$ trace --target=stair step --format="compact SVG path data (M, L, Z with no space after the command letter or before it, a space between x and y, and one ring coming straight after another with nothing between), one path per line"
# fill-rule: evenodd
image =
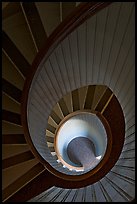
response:
M44 29L42 22L39 15L38 11L34 2L29 2L31 3L27 4L24 2L22 3L21 4L21 5L25 19L29 29L32 36L33 41L36 47L37 51L40 50L46 41L47 40L47 36Z
M8 122L13 123L17 125L20 125L21 127L21 118L20 114L11 112L12 111L2 110L2 120L4 120Z
M11 60L16 66L23 75L25 77L26 77L30 69L30 65L23 55L21 53L14 43L12 41L7 34L3 31L2 36L3 44L3 48L6 53L10 58ZM10 50L9 48L10 46Z
M7 158L3 160L2 161L2 169L5 169L18 164L29 160L34 159L34 155L30 152L32 151L26 151L28 152L24 152L14 156Z
M24 137L24 134L3 134L2 137L2 144L26 144L26 141Z
M4 79L2 79L2 91L6 93L7 95L11 97L16 101L19 103L21 103L21 97L22 93L21 90L20 90L6 80Z

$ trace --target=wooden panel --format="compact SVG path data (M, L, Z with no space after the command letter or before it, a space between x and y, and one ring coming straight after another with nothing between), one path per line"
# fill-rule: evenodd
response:
M80 74L80 82L81 86L85 86L86 84L87 78L86 80L87 74L86 66L87 60L86 62L87 58L86 51L87 50L86 45L86 25L85 23L83 24L82 25L78 27L77 32L77 47L78 51L77 49L78 55L78 63Z
M48 124L49 124L54 127L57 128L57 123L52 119L53 118L49 116L48 119Z
M4 50L2 50L2 78L3 78L16 87L21 90L23 90L24 82L25 77L24 79L24 77L19 70L10 59L6 53L5 54Z
M10 111L17 113L21 114L19 113L21 113L21 108L20 103L18 103L6 94L3 92L2 93L2 109Z
M111 97L112 93L110 89L106 89L106 90L101 99L97 105L95 109L97 111L101 112L109 99Z
M106 72L105 80L105 84L109 84L111 79L112 73L113 75L113 70L116 62L119 55L120 50L123 43L124 37L125 34L128 26L130 16L133 11L133 3L127 2L126 4L122 3L122 5L120 9L119 18L116 23L116 25L115 29L116 29L114 33L113 40L111 47L109 58L107 63Z
M55 152L55 151L54 147L49 147L49 148L51 152Z
M63 98L58 102L60 103L58 103L62 112L63 113L64 117L68 115L69 113L69 111Z
M26 144L26 141L24 137L24 134L3 134L2 137L2 144Z
M107 88L106 86L102 85L97 85L95 89L94 97L92 105L93 110L94 110L100 100Z
M61 119L61 121L64 117L60 108L59 104L57 103L53 109L54 111Z
M87 93L88 86L87 88L87 86L85 87L81 87L79 90L79 97L80 109L83 109L84 107L86 97Z
M47 142L54 143L54 137L51 137L46 135L46 138Z
M132 76L133 73L133 76L135 72L134 71L134 67L133 62L135 62L135 46L134 44L130 51L127 57L125 64L122 68L118 78L115 85L114 89L113 89L117 96L120 94L121 96L121 92L123 89L123 87L125 83L127 78L129 79L129 76Z
M29 181L30 183L32 179L33 179L44 170L43 164L42 166L39 162L38 164L37 164L24 174L16 180L11 184L4 189L2 193L2 200L5 201L10 197L16 192L23 187L24 188L23 191L25 188L23 186L29 185ZM23 194L22 202L25 195L23 192L22 196ZM40 188L36 188L36 184L35 187L35 189L38 189ZM30 193L30 188L29 191ZM15 203L15 200L14 201Z
M34 2L29 2L29 3L24 2L20 5L22 5L22 7L24 14L26 20L28 25L33 39L35 44L36 44L37 49L39 50L43 45L47 39L47 35L46 34L42 23L38 12Z
M10 58L14 64L15 64L22 74L26 77L29 71L30 67L30 65L25 58L20 52L18 49L8 36L3 30L2 34L2 38L3 42L2 47L7 54Z
M76 88L79 88L81 86L80 81L81 81L80 76L79 64L78 51L78 43L77 45L78 41L77 36L77 32L75 31L71 33L68 37L68 39L70 43L69 46L70 44L70 51L71 55L72 63L74 74L74 78L76 86Z
M94 94L96 86L95 85L92 85L88 86L88 88L87 93L85 101L84 109L91 109L93 101Z
M69 113L72 113L73 112L72 101L72 95L70 91L69 93L64 96L63 95L64 102L65 100L66 105L68 108Z
M29 146L27 145L29 144L17 144L19 145L15 144L10 145L12 144L2 144L2 159L5 159L16 155L30 150Z
M93 85L95 83L97 83L98 79L98 75L100 68L101 70L100 64L103 52L102 52L103 50L104 42L106 31L106 25L108 18L108 7L104 9L97 14L96 24L95 35L94 49L93 58L93 69L92 76L93 74L92 79L93 79L92 81Z
M19 2L11 2L13 3L9 2L2 2L2 19L5 19L10 17L16 13L18 13L20 11L20 7Z
M49 60L47 60L45 64L46 66L46 72L50 80L54 90L56 94L59 98L61 98L63 93L62 90L62 88L60 82L56 76L55 72L56 68L53 63L53 65L52 66L52 62L49 58ZM49 88L49 84L48 83L48 88L50 89L52 88ZM53 94L53 92L51 89L52 92Z
M21 119L20 114L14 113L6 110L2 110L2 120L3 120L19 125L21 125Z
M75 2L62 2L62 19L63 21L66 17L67 16L72 12L75 7Z
M36 196L40 194L44 191L45 191L51 187L54 186L54 177L51 173L46 170L44 171L37 176L37 177L32 180L17 192L6 201L11 202L26 202L30 199L35 197ZM36 186L39 186L37 189Z
M55 111L52 111L50 115L50 117L57 123L55 124L59 124L61 122L61 118L57 115Z
M47 126L47 130L53 133L54 135L56 128L49 124Z
M132 50L133 46L135 46L135 15L134 6L129 17L125 32L123 38L122 44L119 50L119 51L115 65L112 71L112 73L110 77L110 87L114 87L116 82L120 75L121 69L126 66L125 65L127 61L128 55L129 55L131 50ZM131 60L134 58L132 57L128 59ZM132 61L133 64L136 61Z
M2 161L2 169L4 169L18 164L29 160L34 159L34 155L29 151L26 152L22 153L21 153L17 155L7 158L3 160Z
M86 28L87 26L86 31L86 50L87 48L86 52L87 54L86 59L87 63L86 61L87 65L87 73L86 80L87 78L87 83L90 84L92 83L93 70L93 66L91 65L93 65L94 51L95 35L96 26L97 20L96 15L93 16L87 20L86 25L87 23Z
M66 63L66 67L68 71L68 77L70 82L71 82L70 84L71 90L77 89L76 88L74 76L74 72L73 74L74 71L74 68L72 63L72 59L73 55L72 57L70 47L70 42L69 38L66 37L61 43L62 50L63 54L64 60Z
M70 84L71 83L68 76L68 71L67 69L65 60L63 54L63 50L61 45L58 45L58 46L55 51L56 58L59 68L60 66L60 71L64 84L64 86L67 92L70 92L71 89L69 88L71 87Z
M18 126L15 124L4 121L2 121L2 134L24 134L22 126Z
M66 93L66 90L65 83L62 77L61 71L58 61L57 57L55 53L51 54L49 58L51 65L52 66L55 73L55 78L56 76L55 80L57 80L56 84L58 81L60 88L60 89L63 95L67 94Z
M20 103L21 101L21 96L22 92L17 88L13 85L4 79L2 79L2 88L3 92L4 92L8 95L14 99L18 102Z
M60 16L59 11L60 13L59 6L59 2L37 2L35 3L39 13L41 19L45 30L48 36L52 33L55 28L59 25L60 21Z
M76 90L72 91L72 101L73 111L76 111L80 109L79 98L79 93L77 88Z

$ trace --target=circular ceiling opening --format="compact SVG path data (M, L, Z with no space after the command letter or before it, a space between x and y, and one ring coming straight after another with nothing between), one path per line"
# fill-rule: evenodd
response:
M65 118L57 130L54 143L56 154L57 152L58 160L63 163L64 167L66 167L70 170L81 171L90 170L97 166L100 162L105 154L107 146L107 134L104 126L101 121L96 114L89 112L79 112L71 114L70 113L69 117Z

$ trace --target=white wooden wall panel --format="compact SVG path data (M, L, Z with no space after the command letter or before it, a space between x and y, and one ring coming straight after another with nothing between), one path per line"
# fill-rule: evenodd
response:
M128 195L126 196L129 200L130 201L132 195L133 199L135 195L135 192L134 185L129 183L124 180L123 180L118 177L113 176L115 175L109 174L108 174L107 178L108 178L121 189Z
M43 92L44 89L42 89L39 93L38 89L39 88L35 86L35 89L32 94L34 99L40 104L44 111L45 110L47 112L49 111L46 109L51 108L51 105L53 104L51 104L49 99L44 97L45 98L42 97L44 93Z
M58 198L54 200L57 202L62 202L63 198L65 197L69 190L67 189L63 189L62 193L57 197ZM61 190L62 190L62 189L61 188Z
M86 193L85 202L92 202L92 194L91 185L90 185L86 187Z
M133 12L130 17L129 20L128 24L126 28L126 32L124 34L124 38L119 51L116 63L115 62L115 66L112 73L110 81L111 87L114 87L118 77L119 77L120 73L121 70L125 63L127 58L130 51L133 46L134 44L135 46L134 37L135 30L134 19L134 14L135 16L134 12Z
M87 59L86 57L87 63L86 62L87 66L86 64L87 67L87 85L90 84L92 84L93 66L94 49L95 35L96 23L97 19L96 15L93 16L93 17L87 20L86 25L87 34L86 39L87 42L86 43L87 52L86 50Z
M70 84L71 90L74 90L76 86L75 84L74 71L73 65L72 63L72 59L70 47L70 42L69 38L65 38L65 40L63 40L61 44L63 53L64 59L66 63L66 67L68 71L68 77L70 82L71 82Z
M126 81L128 81L129 76L133 74L134 74L133 64L135 61L135 45L133 42L133 45L130 50L127 57L124 65L121 69L121 73L119 75L114 87L114 90L116 94L117 95L121 94L121 92Z
M52 84L54 88L55 91L56 89L56 93L57 93L59 98L63 97L62 96L62 89L61 88L59 78L58 80L55 74L56 72L56 67L53 67L50 60L47 60L46 64L46 68L50 79L51 79Z
M45 72L46 72L44 76L46 79L46 74L48 76L47 79L48 80L47 83L48 88L50 91L51 92L55 95L58 100L60 97L60 92L58 93L56 86L53 84L57 82L55 81L54 80L52 77L54 76L51 74L51 71L49 71L50 67L49 68L48 59L45 64Z
M77 32L75 31L71 33L68 38L69 38L70 42L70 49L71 51L72 61L74 72L74 76L76 87L77 88L79 88L81 86L80 83L80 75L79 64L78 59L79 61L78 56L78 51L77 36Z
M48 70L46 70L47 67L44 68L46 69L42 69L41 72L41 77L43 75L44 80L47 86L46 92L47 91L48 92L49 91L52 96L52 100L56 101L57 99L58 101L59 97L54 89L53 84L52 85L51 80L48 75Z
M56 48L55 52L57 61L60 68L61 74L64 82L64 86L65 86L67 92L70 92L71 88L70 90L70 82L68 76L68 70L66 68L65 61L64 60L63 53L61 45L60 45Z
M75 201L76 202L81 202L82 200L83 192L83 188L79 188L81 189L78 189L78 193L76 198Z
M126 157L134 157L135 159L135 149L133 149L129 151L124 151L120 154L123 156Z
M120 175L120 176L124 176L130 179L131 177L131 179L135 179L135 171L123 169L122 168L118 168L112 167L114 168L110 171L112 171Z
M66 202L72 202L73 196L75 195L76 189L72 189L71 192L65 201Z
M109 58L107 70L105 78L105 83L108 84L110 83L110 78L111 80L113 70L120 50L121 44L123 42L123 38L126 30L127 28L128 23L130 15L132 11L132 4L122 4L122 5L118 22L117 21L116 29L114 35L113 41L111 49L110 57Z
M52 91L48 89L47 86L47 82L44 78L44 69L40 74L38 78L37 77L37 82L35 86L36 88L35 87L37 94L39 94L42 99L46 104L49 103L49 106L54 105L53 96L51 92ZM39 92L39 90L41 87L41 92ZM45 95L49 97L44 97Z
M51 53L50 60L54 69L54 72L57 74L55 74L58 81L62 90L63 96L66 92L66 89L64 80L63 79L59 64L58 65L57 59L55 54L53 53L52 55Z
M97 197L97 202L106 202L106 200L99 185L97 184L99 183L95 183L94 186Z
M108 8L106 8L104 9L98 13L97 18L97 23L95 33L94 51L93 62L93 75L92 80L93 84L96 83L97 83L99 70L100 70L100 63L101 61L104 42L104 40L106 32L106 25L108 18Z
M120 14L121 2L117 2L116 4L111 4L109 8L107 9L109 9L107 25L106 26L106 30L104 42L103 49L102 58L100 64L100 70L98 78L98 82L103 83L104 83L104 81L106 74L108 70L108 65L109 59L111 52L113 41L115 31L115 27L116 28L119 15Z
M77 32L77 37L78 53L79 66L80 74L80 82L81 86L85 86L86 84L86 76L87 72L86 65L86 54L87 56L86 49L86 25L85 23L83 24L82 25L78 27Z

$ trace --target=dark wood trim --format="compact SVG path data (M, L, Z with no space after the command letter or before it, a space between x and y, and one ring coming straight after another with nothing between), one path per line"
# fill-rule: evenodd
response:
M38 174L40 174L45 169L41 163L39 163L34 166L28 171L12 183L5 188L2 192L2 201L4 202L6 202L4 201L9 202L10 197L14 196L14 194L20 190L18 189L22 189L22 187L24 191L25 187L25 186L29 186L29 184L33 178L34 180L36 176L37 179ZM22 196L25 197L25 193L22 193ZM40 187L36 188L37 185L35 185L36 190L37 189L41 188ZM22 202L23 200L23 199L21 196L19 200L22 198ZM44 179L45 185L46 183ZM28 192L29 194L29 191Z
M53 176L50 172L45 169L45 171L43 172L35 178L28 183L28 184L23 187L8 199L7 198L7 202L26 202L32 198L38 195L44 191L45 191L51 187L54 186L54 179L56 179L55 176Z
M3 79L2 80L2 91L4 92L15 100L20 103L21 101L21 99L22 91L20 90L9 82L7 80Z
M2 137L2 144L26 144L26 140L25 139L24 134L3 134Z
M9 37L3 30L2 32L2 47L12 61L24 76L25 77L26 77L31 67L27 60L25 58L18 49Z
M5 110L2 110L2 120L4 120L8 122L15 123L13 124L21 125L21 118L20 114Z
M45 31L41 20L39 14L35 5L35 2L23 2L22 4L22 8L24 12L25 17L28 25L30 27L30 31L33 36L34 40L36 44L37 49L40 50L40 48L42 48L44 43L46 42L47 38L46 32Z
M27 151L22 153L21 153L17 155L7 158L3 160L2 161L2 169L6 169L7 168L18 164L29 160L34 159L34 155L30 152L32 151Z

